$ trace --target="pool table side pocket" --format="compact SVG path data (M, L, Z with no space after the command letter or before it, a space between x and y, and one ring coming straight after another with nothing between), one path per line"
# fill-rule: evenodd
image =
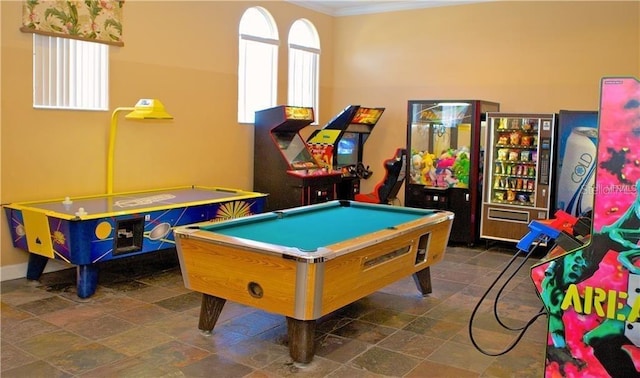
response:
M230 247L222 244L214 245L199 239L181 236L178 244L180 261L185 287L192 290L272 312L278 313L288 316L294 316L297 266L296 261L276 256L258 253Z

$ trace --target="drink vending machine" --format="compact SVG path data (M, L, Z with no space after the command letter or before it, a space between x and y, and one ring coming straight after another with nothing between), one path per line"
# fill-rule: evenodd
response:
M591 217L595 190L595 175L597 155L598 111L577 111L561 110L558 117L557 148L555 191L556 195L555 210L561 210L575 217Z
M552 202L553 151L557 114L537 114L487 113L487 149L485 163L485 186L481 222L481 238L505 241L518 242L528 231L528 225L533 220L548 219Z

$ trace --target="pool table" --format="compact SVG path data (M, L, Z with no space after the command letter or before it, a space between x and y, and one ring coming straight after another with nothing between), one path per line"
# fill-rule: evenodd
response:
M315 320L411 274L423 296L431 292L429 267L443 259L451 228L454 213L438 210L419 209L346 201L332 201L324 203L271 212L220 222L204 222L175 228L176 245L185 285L189 289L203 293L198 329L208 333L212 331L227 300L286 316L290 354L294 361L303 364L311 362L314 354Z
M260 213L264 210L267 194L217 187L186 186L180 187L40 201L20 202L3 205L5 209L14 247L30 252L26 278L38 281L50 258L75 265L77 270L77 295L81 298L88 298L94 294L98 283L98 263L175 247L172 227L215 219L224 219Z

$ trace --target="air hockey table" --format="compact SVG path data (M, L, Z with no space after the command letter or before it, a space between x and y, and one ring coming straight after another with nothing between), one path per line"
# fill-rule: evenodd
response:
M41 201L14 203L4 205L14 247L30 252L27 270L27 280L39 280L50 258L77 266L77 295L81 298L87 298L95 293L98 281L98 263L110 260L163 250L175 247L173 227L198 222L223 220L261 213L265 206L267 194L217 187L188 186L163 189Z

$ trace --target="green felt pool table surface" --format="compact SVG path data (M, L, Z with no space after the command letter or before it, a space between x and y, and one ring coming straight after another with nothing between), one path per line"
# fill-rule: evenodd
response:
M332 201L323 204L262 214L246 218L241 218L223 223L200 226L201 230L208 231L227 236L287 247L297 248L301 251L313 252L324 246L359 237L386 229L392 229L399 225L419 219L434 214L438 210L430 210L389 206L382 207L356 202Z

